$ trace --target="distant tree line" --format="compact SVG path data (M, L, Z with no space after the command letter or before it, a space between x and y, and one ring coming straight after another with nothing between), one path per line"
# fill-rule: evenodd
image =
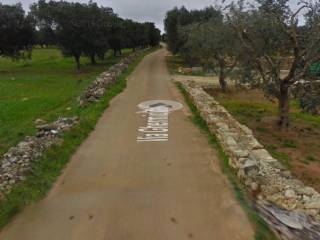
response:
M75 59L78 70L80 67L80 56L88 56L91 60L92 64L96 64L96 58L103 59L108 50L112 50L114 55L121 54L121 50L125 48L129 48L133 49L157 46L161 38L160 30L157 29L154 24L150 22L140 23L118 17L111 8L99 6L90 0L87 4L63 1L52 1L40 0L30 6L30 11L27 15L20 4L12 5L4 5L0 3L0 56L10 57L15 59L31 56L31 52L34 45L46 46L55 45L59 47L65 56L71 56Z
M292 87L312 85L315 81L316 76L310 74L310 67L320 62L320 2L300 0L294 11L290 6L290 0L254 0L256 2L240 0L227 6L217 6L194 11L190 11L185 8L175 8L167 12L165 20L166 40L169 48L174 54L178 54L191 63L197 63L215 70L219 78L220 85L223 91L227 91L227 83L226 79L232 73L237 75L238 81L263 89L266 96L277 99L279 107L279 119L278 123L280 127L289 127L290 97L290 91ZM317 93L317 102L313 99L312 104L317 108L315 104L320 102L320 93ZM288 65L286 72L282 71L284 64ZM302 80L309 84L296 84ZM304 24L298 21L304 16ZM308 94L304 94L304 103L306 100Z

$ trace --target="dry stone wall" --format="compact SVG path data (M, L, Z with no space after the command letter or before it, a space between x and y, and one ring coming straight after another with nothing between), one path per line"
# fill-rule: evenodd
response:
M280 164L278 160L274 159L255 138L252 131L247 127L241 124L223 107L208 94L204 91L203 86L189 81L183 81L182 85L199 111L201 115L207 123L211 132L216 135L229 159L229 164L249 192L256 197L256 202L261 213L267 213L266 209L270 210L269 214L275 218L273 219L268 214L264 214L267 221L277 219L278 223L289 237L283 237L283 239L302 239L298 237L303 235L305 239L320 239L320 194L310 187L306 186L300 181L294 178L289 171ZM297 231L296 237L291 236L293 232L294 227L298 228L303 231ZM311 238L307 237L306 229L312 227L313 231L307 231ZM272 207L267 207L271 204ZM278 208L278 211L273 210Z
M91 84L80 98L78 103L82 106L86 105L90 103L99 101L105 94L109 86L115 83L120 75L124 71L128 68L130 63L132 63L141 52L142 51L137 51L132 53L128 56L123 59L118 63L110 67L109 70L103 73Z
M26 137L24 141L20 142L17 146L13 147L6 153L3 156L0 160L0 200L6 194L10 192L14 184L15 184L24 180L27 173L31 171L32 167L32 163L38 161L43 155L44 151L54 144L58 144L61 140L62 133L72 128L76 124L79 122L77 117L72 118L61 118L54 122L49 124L45 124L42 120L38 119L36 122L37 126L37 132L35 136L29 137L31 136Z

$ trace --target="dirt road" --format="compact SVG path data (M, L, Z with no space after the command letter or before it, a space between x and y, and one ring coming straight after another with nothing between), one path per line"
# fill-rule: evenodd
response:
M155 123L164 126L168 125L168 139L156 139L160 136L148 135L138 131L154 120L145 113L138 113L138 104L147 100L162 99L184 102L170 79L165 63L166 50L159 50L145 58L128 80L128 87L124 92L115 98L98 123L96 129L80 147L48 196L43 200L25 209L0 235L1 240L157 240L199 239L204 240L248 240L253 238L253 230L245 214L235 199L228 181L220 170L219 161L204 135L189 121L186 107L169 113L167 123ZM138 136L154 141L138 142Z

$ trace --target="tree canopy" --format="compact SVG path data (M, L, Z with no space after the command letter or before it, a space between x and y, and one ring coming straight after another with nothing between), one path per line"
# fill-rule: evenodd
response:
M210 20L218 20L216 21L222 20L223 16L222 16L221 12L213 7L209 7L202 10L195 10L189 11L184 7L179 8L175 8L167 12L164 22L165 28L167 35L167 41L169 50L175 54L179 52L181 46L185 43L184 40L179 33L180 29L193 23L202 23L206 22Z
M0 56L10 57L16 59L23 57L29 56L33 45L35 41L34 27L34 23L32 19L29 15L26 15L21 5L22 4L10 5L4 5L0 3Z

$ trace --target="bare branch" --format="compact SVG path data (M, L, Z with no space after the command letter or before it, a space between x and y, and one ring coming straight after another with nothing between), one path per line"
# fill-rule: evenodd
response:
M294 23L295 20L297 16L303 9L308 7L306 4L302 6L291 16L291 24Z

